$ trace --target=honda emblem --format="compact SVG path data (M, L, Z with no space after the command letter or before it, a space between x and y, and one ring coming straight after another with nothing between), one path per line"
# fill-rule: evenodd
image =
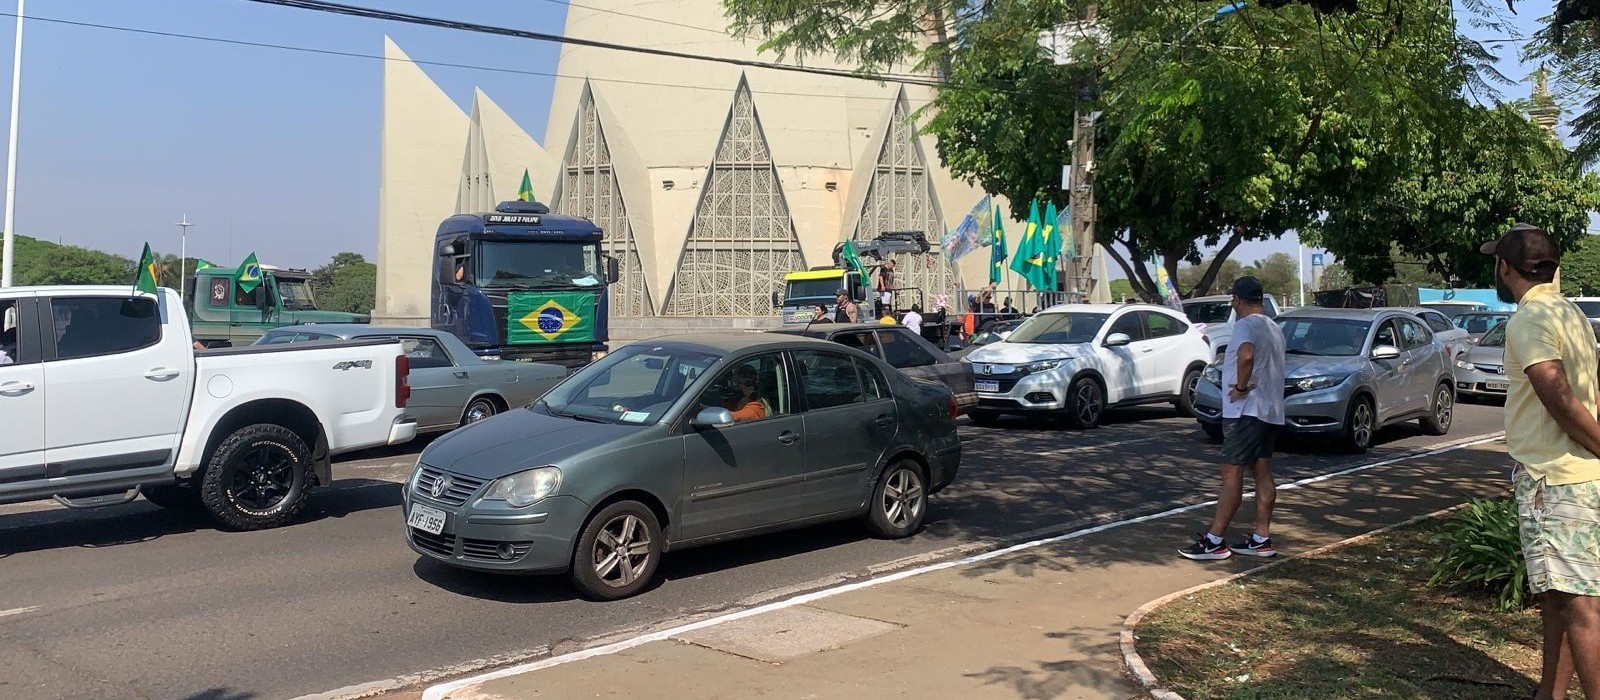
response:
M983 368L983 373L986 375L992 375L994 370L993 364L989 365L985 365Z

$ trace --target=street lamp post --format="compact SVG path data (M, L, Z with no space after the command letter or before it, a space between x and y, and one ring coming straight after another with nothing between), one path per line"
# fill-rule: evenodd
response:
M24 0L18 0L17 5L9 131L3 240L0 247L0 287L10 287L13 283L14 257L14 220L20 89L24 18Z
M186 241L187 231L193 224L187 221L186 213L176 225L180 228L180 263L179 265L180 299L184 299L185 295L187 270L186 269L187 258L186 249Z

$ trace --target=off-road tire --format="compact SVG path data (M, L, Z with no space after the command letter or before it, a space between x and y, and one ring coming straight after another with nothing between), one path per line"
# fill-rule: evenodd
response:
M201 499L207 511L218 523L235 530L257 530L274 528L287 524L305 507L314 480L312 451L297 434L281 426L269 424L255 424L238 429L220 444L207 464L200 490ZM262 508L242 502L249 494L237 487L244 476L240 471L254 468L244 461L260 453L270 454L285 464L269 470L285 484L282 495L273 499Z

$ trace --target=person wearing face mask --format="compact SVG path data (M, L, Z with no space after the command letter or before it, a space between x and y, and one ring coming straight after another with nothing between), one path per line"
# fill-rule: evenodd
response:
M1512 476L1529 591L1540 597L1543 628L1543 666L1534 699L1564 698L1575 671L1586 697L1600 697L1600 456L1600 428L1596 349L1590 324L1581 309L1564 297L1556 281L1561 249L1545 231L1527 224L1516 224L1499 239L1484 245L1480 252L1494 256L1498 298L1519 308L1506 323L1504 368L1509 383L1505 414L1506 447L1513 462Z
M1236 553L1262 557L1275 556L1275 550L1269 534L1276 492L1270 465L1277 435L1285 421L1284 391L1285 343L1280 327L1264 314L1264 287L1256 277L1246 276L1237 280L1232 290L1232 307L1237 316L1230 350L1223 361L1224 427L1222 485L1215 516L1207 532L1201 534L1193 545L1178 552L1190 560L1221 560ZM1255 532L1230 547L1223 539L1242 502L1244 470L1251 470L1256 490Z

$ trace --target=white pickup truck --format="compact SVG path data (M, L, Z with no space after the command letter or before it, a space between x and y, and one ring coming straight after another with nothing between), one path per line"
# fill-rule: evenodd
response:
M52 498L74 509L129 502L141 493L163 508L203 509L224 526L244 530L280 527L304 508L311 487L331 482L330 455L355 449L403 443L415 437L417 423L404 413L409 394L409 362L395 340L344 341L197 351L178 295L171 289L140 295L123 286L0 288L0 504Z

